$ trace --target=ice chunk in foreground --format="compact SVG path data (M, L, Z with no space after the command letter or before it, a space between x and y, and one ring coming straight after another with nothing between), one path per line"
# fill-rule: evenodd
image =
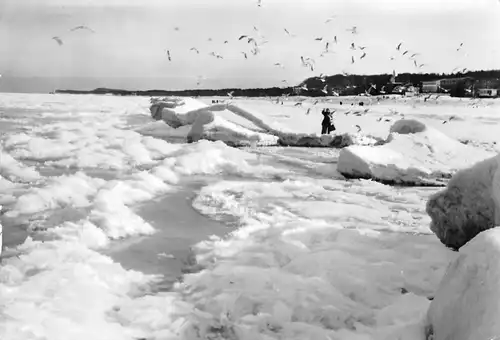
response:
M464 168L493 155L491 152L486 151L465 145L445 135L439 131L414 120L402 120L395 123L387 140L383 145L375 146L366 146L354 145L343 149L340 153L338 163L338 171L347 177L356 178L366 178L403 184L422 185L427 184L444 185L443 179L448 178L458 170Z
M433 340L444 340L449 339L458 340L497 339L500 334L500 310L499 306L500 296L500 264L498 260L500 256L500 229L496 228L484 232L475 237L472 241L460 249L460 255L449 267L432 302L428 312L428 333L433 334Z
M455 174L449 182L447 188L431 196L426 204L426 211L432 220L430 227L443 244L454 249L458 249L482 231L492 228L496 225L500 225L500 172L498 171L500 163L500 155L480 162L470 168L462 170Z

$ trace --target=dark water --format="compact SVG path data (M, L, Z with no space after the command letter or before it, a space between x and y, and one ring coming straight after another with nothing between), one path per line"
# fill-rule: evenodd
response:
M158 231L154 235L128 239L116 243L105 253L127 269L133 269L148 274L162 274L164 278L159 289L167 289L187 271L194 270L193 253L190 247L212 235L222 236L233 230L229 226L217 221L212 220L200 214L192 208L191 202L196 196L199 189L208 183L202 181L192 181L185 183L176 191L140 205L135 211Z

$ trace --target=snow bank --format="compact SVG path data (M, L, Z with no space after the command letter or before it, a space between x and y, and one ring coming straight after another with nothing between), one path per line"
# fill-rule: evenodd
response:
M443 179L450 178L455 172L476 162L492 156L492 153L465 145L447 136L435 129L413 120L402 120L394 124L391 128L391 132L384 145L372 146L363 146L355 145L342 149L339 156L338 171L347 177L354 178L368 178L400 184L423 185L444 185Z
M493 157L480 162L471 167L457 172L448 183L447 188L431 196L427 203L426 210L432 220L430 227L443 244L454 249L458 249L469 241L482 231L492 228L496 225L500 225L500 155Z
M456 340L497 339L500 333L500 311L498 305L500 298L499 284L500 280L500 265L498 260L500 256L500 229L496 228L481 233L460 249L460 254L456 260L450 264L432 302L427 315L428 320L427 333L433 335L433 340L442 340L451 339Z

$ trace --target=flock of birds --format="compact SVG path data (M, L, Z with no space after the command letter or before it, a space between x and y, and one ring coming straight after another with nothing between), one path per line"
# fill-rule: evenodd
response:
M259 54L263 46L269 42L256 26L253 27L254 34L242 34L237 37L237 41L242 42L246 42L251 48L246 51L240 51L242 58L247 59L251 56L255 56ZM368 57L369 46L362 46L356 43L355 37L359 35L359 31L357 26L353 26L345 29L352 37L349 46L351 53L350 63L354 64ZM408 48L405 43L401 41L394 48L395 54L389 57L390 61L397 60L396 54L400 57L405 57L412 62L415 68L422 69L426 64L417 62L417 58L421 54ZM330 39L326 38L322 36L314 37L314 41L318 42L322 44L322 48L319 53L318 57L323 57L329 54L335 53L334 48L339 45L339 38L336 34ZM316 60L310 56L300 55L300 65L314 73L316 67ZM340 95L326 85L327 75L322 73L317 78L325 84L321 91L327 95ZM69 33L81 30L87 31L91 33L96 33L89 26L82 25L70 28ZM349 110L343 113L347 115L351 114L359 116L366 114L371 109L365 109L361 111L353 111ZM211 51L206 54L216 59L225 59L221 53L215 51ZM173 59L173 52L169 49L165 49L164 51L166 58L170 63ZM284 34L290 38L296 38L297 34L292 33L286 26L283 30ZM51 38L60 46L64 46L64 40L59 36L55 36ZM372 83L363 95L371 96L371 91L377 87ZM198 47L194 46L188 50L198 55L202 53ZM275 104L281 103L283 106L283 101L289 95L285 95L280 97L276 98ZM328 24L335 20L337 16L333 15L324 20L324 24ZM206 77L198 75L196 84L199 86ZM452 72L460 71L462 73L466 72L468 68L456 67ZM306 115L310 114L311 110L319 101L316 100L311 107L307 108ZM286 68L281 62L275 62L273 66L281 68ZM455 51L460 52L463 48L465 43L461 42ZM304 101L299 101L293 106L298 107L302 107ZM377 121L391 121L384 117L380 117ZM257 6L262 8L262 0L257 0ZM304 90L308 90L307 85L302 85L300 88ZM180 27L176 26L173 31L181 31ZM397 75L395 70L393 70L393 81ZM231 100L233 97L233 93L229 92L228 96ZM230 40L224 40L223 45L229 44ZM423 99L425 101L430 98L432 94ZM342 71L345 76L349 75L346 71ZM213 40L210 36L207 41L212 42ZM288 83L285 78L281 83ZM361 127L357 126L358 132L361 131ZM382 88L380 93L384 93L384 88ZM446 123L453 118L443 122L444 125Z
M270 43L257 27L253 26L254 34L242 34L237 37L237 41L241 42L245 42L250 46L250 50L240 51L242 58L247 59L251 56L255 56L259 54L264 45ZM355 37L360 34L357 26L353 26L345 29L352 38L349 42L349 48L351 52L350 64L354 64L368 57L369 47L360 45L355 42ZM331 39L321 36L312 38L317 42L320 42L323 46L318 55L319 58L336 53L334 49L339 43L339 39L337 35L333 35ZM417 62L417 58L421 54L406 47L404 42L399 42L395 47L395 51L400 57L407 57L413 64L415 68L422 69L426 64ZM316 59L312 57L300 55L300 65L314 72L316 68ZM95 34L95 31L88 26L83 25L74 27L69 30L70 33L80 30L85 30ZM225 59L222 53L213 50L205 53L216 59ZM164 51L166 57L169 62L173 62L173 51L167 48ZM284 34L290 38L296 38L298 35L291 32L288 28L284 27L283 30ZM55 36L51 38L61 47L64 43L62 36ZM198 47L194 46L189 48L189 51L198 55L202 53ZM333 15L324 20L325 25L330 23L336 20L337 15ZM464 74L468 69L460 67L455 67L452 72L459 71ZM286 68L282 62L276 61L272 65L279 68ZM201 81L206 78L202 76L197 76L197 86L201 85ZM465 47L463 41L456 49L457 53ZM179 32L182 28L175 26L174 31ZM224 40L223 45L230 44L230 40ZM398 58L394 55L389 57L390 61ZM329 94L327 85L322 91ZM262 8L262 1L258 0L257 5ZM288 83L287 79L283 79L280 83ZM346 71L341 71L345 76L349 75ZM214 41L210 36L207 40L210 42ZM325 77L320 76L320 80L325 80ZM395 69L392 74L396 76Z

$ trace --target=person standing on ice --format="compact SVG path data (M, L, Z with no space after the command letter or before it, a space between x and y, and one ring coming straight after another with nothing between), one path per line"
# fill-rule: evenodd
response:
M333 112L332 112L327 108L322 110L322 113L324 117L322 121L322 127L321 134L329 134L334 131L336 130L336 129L333 123Z

